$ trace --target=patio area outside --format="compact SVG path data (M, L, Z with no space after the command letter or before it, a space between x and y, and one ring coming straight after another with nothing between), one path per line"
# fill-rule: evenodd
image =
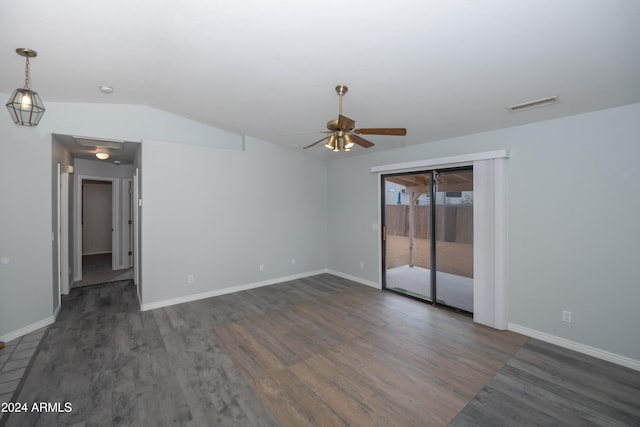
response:
M391 289L395 289L401 292L431 301L430 251L430 239L414 238L414 267L409 266L409 237L393 235L387 235L386 242L386 286ZM473 245L469 243L462 243L437 241L437 302L473 313Z

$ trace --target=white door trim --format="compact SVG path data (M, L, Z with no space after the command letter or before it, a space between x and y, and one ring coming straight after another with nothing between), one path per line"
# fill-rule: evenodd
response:
M61 244L60 240L61 232L60 228L61 226L61 220L60 216L61 206L61 165L59 162L57 165L56 183L57 187L56 196L56 200L57 204L56 211L57 222L56 226L57 262L57 271L58 275L57 280L57 292L58 304L54 311L61 305Z
M134 237L133 257L134 277L134 284L136 285L138 298L140 305L142 305L142 300L140 278L140 246L139 237L140 223L139 225L140 217L140 199L139 176L139 169L136 167L133 178L133 219L134 225L133 229Z
M60 285L59 290L61 294L66 295L69 293L69 209L69 173L63 171L60 175L59 196L59 228L58 226L59 234L58 240L59 244L58 252L59 258L59 265Z
M121 268L129 268L133 267L133 257L128 255L128 251L133 252L133 247L130 246L132 238L133 231L129 226L128 221L134 219L132 215L133 207L133 178L122 179L122 198L121 196L122 204L121 208L123 213L121 215L122 221L121 233L120 233L122 245L122 263Z

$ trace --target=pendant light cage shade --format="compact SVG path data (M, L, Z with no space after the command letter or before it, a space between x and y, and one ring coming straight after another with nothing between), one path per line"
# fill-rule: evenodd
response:
M6 106L13 120L17 124L27 126L37 126L41 119L45 111L44 105L37 93L26 88L19 88L14 91Z
M41 119L45 111L44 105L41 100L38 94L30 89L30 80L29 59L37 56L37 52L31 49L25 48L19 48L15 50L17 54L25 58L25 81L24 88L19 88L14 91L6 106L13 120L17 124L27 126L37 126Z

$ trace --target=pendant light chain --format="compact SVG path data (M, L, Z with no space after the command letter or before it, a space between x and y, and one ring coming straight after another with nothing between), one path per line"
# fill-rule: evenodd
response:
M25 74L25 87L26 89L30 89L29 62L29 58L27 55L26 59Z

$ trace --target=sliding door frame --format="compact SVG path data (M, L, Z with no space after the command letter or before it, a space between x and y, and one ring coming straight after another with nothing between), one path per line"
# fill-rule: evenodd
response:
M442 168L471 165L474 167L474 312L473 322L504 331L508 328L508 295L507 186L507 164L510 154L505 148L492 151L470 153L437 158L429 158L399 163L385 164L371 167L369 172L379 174L401 173L434 168ZM380 263L382 250L381 239L378 239L378 252ZM382 270L379 264L378 282L382 286ZM381 219L378 215L378 228L381 229ZM378 190L378 197L382 194ZM380 216L381 209L377 209Z
M386 283L386 218L386 211L385 207L386 201L386 190L385 181L387 177L413 175L431 173L427 170L417 170L417 171L380 174L380 210L381 238L381 263L382 267L381 274L381 288L398 294L408 296L411 298L429 303L432 303L430 301L406 294L387 288Z
M462 171L473 172L473 164L468 165L461 165L449 167L434 167L422 170L384 174L380 174L380 198L381 202L380 207L380 215L382 227L381 244L381 281L382 289L429 304L464 314L472 317L474 313L463 309L438 302L437 293L437 235L437 203L436 199L437 185L437 177L438 173ZM429 226L430 236L429 240L430 256L429 274L430 280L430 292L431 300L422 298L387 287L386 272L386 184L387 178L398 176L418 175L416 174L429 175Z

